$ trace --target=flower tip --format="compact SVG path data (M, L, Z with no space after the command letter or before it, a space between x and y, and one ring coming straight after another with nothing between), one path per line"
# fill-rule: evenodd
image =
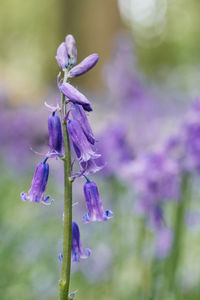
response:
M114 216L114 213L112 211L108 210L105 211L104 220L106 221L110 219Z
M20 195L21 199L23 202L28 201L27 196L28 195L24 192L21 192Z
M89 111L87 112L93 111L93 110L90 104L84 104L82 105L84 109L84 110Z

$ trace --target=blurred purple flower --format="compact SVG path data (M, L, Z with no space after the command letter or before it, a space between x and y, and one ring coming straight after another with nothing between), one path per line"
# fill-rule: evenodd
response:
M112 212L108 210L104 211L103 206L99 193L97 186L95 183L96 182L91 182L87 177L87 181L84 185L84 192L86 203L88 209L88 213L87 213L83 216L83 220L85 223L97 221L106 221L114 216Z
M45 161L39 163L36 168L35 173L33 178L31 187L27 194L23 192L21 193L21 197L22 201L36 202L39 203L47 204L48 199L49 201L50 196L48 196L44 197L44 196L46 189L49 173L49 166L46 162L47 159L43 160ZM53 201L52 199L51 202Z
M166 257L170 252L172 246L173 240L173 233L170 229L165 226L162 226L158 231L157 229L156 236L156 254L158 258L162 259Z
M159 229L163 222L162 210L161 206L163 202L170 200L177 200L179 195L180 182L179 177L179 171L178 164L173 160L163 153L152 153L138 158L131 164L127 166L126 175L126 179L134 183L134 187L138 196L138 200L136 206L142 214L146 215L153 225L158 229Z
M92 54L87 57L81 62L70 70L69 73L70 77L76 77L82 75L90 70L90 69L94 67L98 61L99 57L98 54Z

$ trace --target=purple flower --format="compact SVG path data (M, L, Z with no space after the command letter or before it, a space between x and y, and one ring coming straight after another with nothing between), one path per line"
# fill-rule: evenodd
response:
M90 256L91 252L91 250L89 248L83 249L81 244L80 237L80 233L79 228L77 224L78 223L72 222L72 247L71 251L72 257L72 261L80 261L80 258L84 259Z
M84 185L84 194L88 211L83 217L83 220L85 223L97 221L106 221L111 218L113 217L113 212L108 210L104 211L102 203L97 186L95 183L96 182L91 182L87 177L87 181Z
M77 52L76 43L74 37L70 34L66 36L65 42L67 50L69 60L69 64L72 66L74 66L76 64L77 56Z
M71 69L69 72L70 77L76 77L81 75L87 72L92 68L95 66L98 61L99 57L98 54L92 54L87 57L80 63Z
M59 87L60 90L71 102L76 103L82 105L85 110L88 111L92 111L91 105L87 98L74 87L71 84L67 83L63 83L65 84L60 84Z
M54 112L49 116L48 121L49 140L50 152L59 156L63 156L62 151L62 133L60 117L54 114L56 113Z
M48 199L49 201L50 196L48 196L44 197L44 196L46 189L48 179L49 171L49 165L46 163L47 157L44 161L39 163L36 168L35 173L33 178L31 187L27 194L23 192L21 193L21 197L22 201L25 201L34 202L47 204ZM52 199L51 202L53 201Z
M76 120L68 120L67 124L67 128L69 135L74 147L74 149L78 158L80 162L85 162L91 160L89 159L94 159L99 157L101 155L94 152L83 131L78 121Z
M134 186L137 192L138 200L136 204L140 212L148 218L150 222L156 229L160 229L163 224L164 219L163 217L162 204L169 200L177 200L179 195L180 182L178 165L175 161L171 159L164 153L153 153L148 155L141 157L135 160L130 166L130 170L131 174L129 180L134 181Z
M83 249L81 244L80 237L80 233L79 228L76 222L72 222L72 240L71 253L71 257L72 261L77 262L81 261L80 260L80 258L84 259L88 258L91 254L91 250L88 248ZM63 254L61 252L58 256L58 257L61 262L63 258Z
M72 106L71 115L72 113L73 119L78 120L86 137L90 143L94 145L95 141L95 139L91 128L89 123L85 112L81 105L75 104L75 102Z
M68 67L68 55L66 45L63 41L63 43L61 43L57 50L57 54L56 59L58 64L61 69L64 69Z

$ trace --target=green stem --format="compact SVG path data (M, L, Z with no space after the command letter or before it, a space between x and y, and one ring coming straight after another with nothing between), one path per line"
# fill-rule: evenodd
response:
M174 290L176 273L181 254L182 242L184 231L185 226L184 221L185 214L189 199L190 199L190 181L189 174L185 174L183 177L182 182L181 196L182 198L177 205L176 213L175 217L174 236L174 240L172 248L168 266L169 266L168 279L168 286L170 292L170 290Z
M63 251L62 270L60 282L60 300L68 300L70 280L71 266L71 254L72 232L72 181L70 180L71 174L71 155L69 137L65 121L63 121L63 133L65 152L65 157L63 158L64 164L64 219L63 242ZM63 120L66 113L66 108L65 97L62 93L62 104L61 115ZM67 81L67 76L65 71L63 83Z

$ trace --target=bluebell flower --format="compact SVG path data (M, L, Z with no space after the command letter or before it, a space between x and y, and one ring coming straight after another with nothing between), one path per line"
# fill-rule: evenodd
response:
M76 222L72 222L72 240L71 253L71 257L72 261L77 262L81 261L79 260L81 259L79 258L84 259L88 258L91 254L91 250L88 248L83 249L82 246L80 239L80 233L79 228ZM61 262L63 258L63 254L61 252L58 256L58 257Z
M72 105L71 113L74 119L78 121L79 121L81 127L86 137L90 143L94 145L95 141L96 141L93 134L92 130L89 123L85 112L82 106L75 103L73 104Z
M57 52L56 59L58 64L61 69L66 69L68 66L68 55L66 45L63 41L63 43L61 43L57 50Z
M81 62L70 70L69 72L69 76L72 77L76 77L82 75L87 72L97 64L99 58L98 54L92 54L87 57Z
M91 104L87 98L74 87L71 84L67 83L60 83L58 86L61 92L65 95L68 100L74 103L75 103L79 104L83 106L84 110L88 111L92 111L92 109Z
M100 154L95 153L87 139L78 121L76 120L68 120L67 124L67 128L69 135L70 139L72 142L77 156L80 162L85 162L91 159L99 158Z
M84 194L88 211L83 217L83 220L85 223L97 221L106 221L111 218L113 217L113 215L112 211L106 210L106 212L103 208L103 206L99 193L96 183L91 181L87 178L87 182L84 185Z
M56 154L59 156L63 156L62 151L62 133L60 117L55 114L55 112L54 112L49 116L48 121L49 140L50 154Z
M39 203L48 204L50 204L46 202L49 200L50 196L44 196L46 189L49 173L49 166L47 162L46 164L47 157L44 161L39 163L36 168L35 173L33 178L31 187L27 194L23 192L21 193L21 197L22 201L36 202ZM52 199L50 203L53 201Z
M69 35L67 35L65 39L65 43L67 50L69 61L70 66L74 66L76 63L77 57L77 53L76 42L74 38L70 33Z

